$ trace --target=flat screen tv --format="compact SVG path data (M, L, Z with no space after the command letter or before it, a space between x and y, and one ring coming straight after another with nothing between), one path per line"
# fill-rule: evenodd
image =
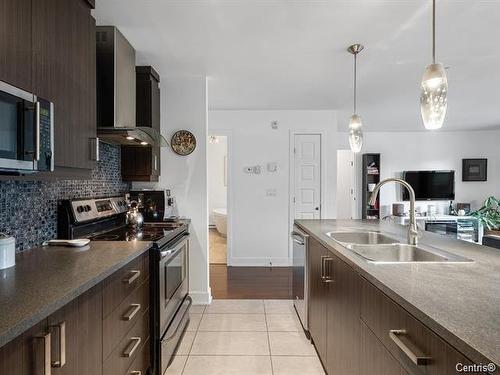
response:
M455 189L454 191L455 183L455 171L407 171L403 173L403 179L411 185L415 191L416 200L455 200ZM409 194L407 190L403 188L403 200L409 200Z

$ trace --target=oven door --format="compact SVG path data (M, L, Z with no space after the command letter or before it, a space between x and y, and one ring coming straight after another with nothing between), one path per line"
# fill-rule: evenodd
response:
M189 237L189 233L183 233L172 245L168 245L160 251L161 256L159 264L159 321L160 335L163 335L167 329L178 309L183 302L188 293L188 263Z
M36 169L36 149L37 131L36 111L37 107L36 102L36 97L32 94L0 81L0 171L5 172L20 171L25 172L29 172Z

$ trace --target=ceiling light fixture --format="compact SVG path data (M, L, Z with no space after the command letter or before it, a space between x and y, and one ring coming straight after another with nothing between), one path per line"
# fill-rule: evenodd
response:
M134 140L135 138L131 136L126 136L126 139L129 140Z
M445 118L447 107L447 102L448 84L444 66L440 63L436 63L435 54L436 49L435 36L435 22L436 0L432 0L432 56L433 62L425 68L421 84L421 94L420 99L421 109L421 113L425 128L431 130L441 128Z
M360 44L355 44L348 47L348 52L354 55L354 71L353 94L353 114L350 119L349 128L349 142L351 150L356 153L360 152L363 144L362 120L360 116L356 114L357 96L357 56L364 48L364 46Z
M148 143L144 141L141 141L140 144L144 146L148 145Z

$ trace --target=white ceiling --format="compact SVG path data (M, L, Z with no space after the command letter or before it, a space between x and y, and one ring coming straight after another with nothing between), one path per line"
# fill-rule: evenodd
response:
M422 130L419 108L419 84L424 68L431 61L431 0L177 0L97 0L96 16L98 24L116 25L137 50L137 64L151 64L164 76L182 74L209 76L209 108L214 109L339 109L339 126L347 125L352 105L352 56L346 52L347 45L361 41L366 47L358 59L358 112L363 118L366 130ZM437 0L437 59L448 66L449 91L446 130L500 128L500 0Z

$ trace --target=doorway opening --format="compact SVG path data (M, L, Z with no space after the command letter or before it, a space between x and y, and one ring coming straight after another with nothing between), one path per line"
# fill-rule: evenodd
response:
M208 165L208 194L209 216L209 263L212 264L226 265L228 252L227 240L228 232L228 168L228 137L224 135L210 134L208 141L207 153Z

